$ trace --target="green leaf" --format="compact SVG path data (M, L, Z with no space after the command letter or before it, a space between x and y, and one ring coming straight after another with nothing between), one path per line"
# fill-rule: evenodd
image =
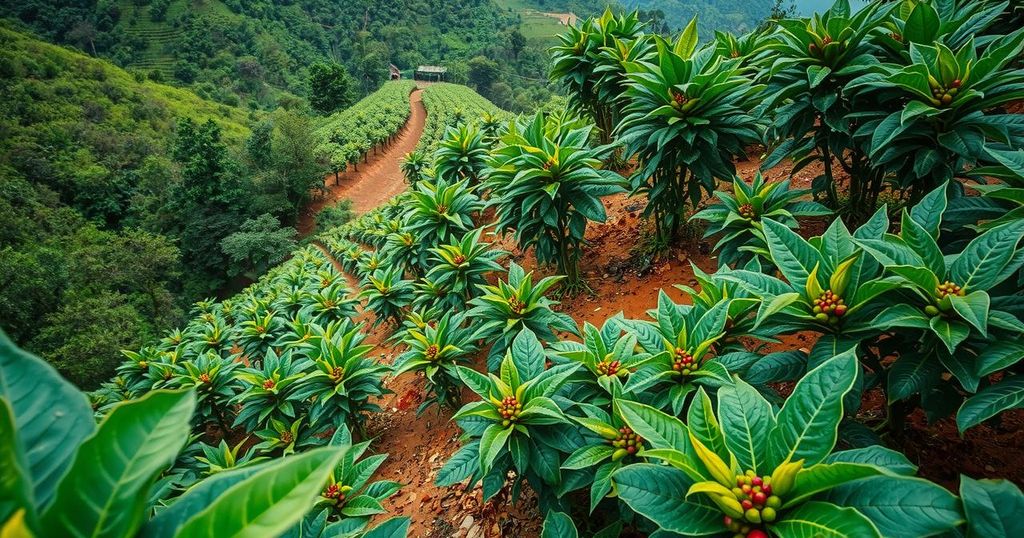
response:
M480 458L481 470L483 474L487 474L513 431L511 427L506 428L498 424L492 424L484 431L480 441Z
M956 418L959 431L963 432L1001 412L1010 409L1024 408L1024 376L1011 376L984 389L966 400L957 412Z
M264 463L221 472L203 480L188 490L168 507L157 512L156 516L145 525L139 534L140 538L171 538L175 536L180 528L193 516L204 509L212 503L229 488L247 479L272 463Z
M73 462L58 487L54 502L41 517L41 526L45 534L79 536L133 536L144 522L148 490L160 472L170 467L191 432L190 423L196 403L195 396L191 391L155 390L138 399L116 405L100 424L95 434L82 444Z
M15 420L7 400L0 399L0 467L3 471L0 475L0 522L6 522L17 510L24 510L31 522L34 527L35 506L32 501L31 482L26 474L27 464L18 443L18 435L15 429Z
M1003 340L990 343L982 349L977 358L977 374L980 376L986 376L1009 367L1024 359L1024 344L1010 340Z
M978 290L964 296L950 295L950 300L954 309L964 320L977 329L983 336L987 336L987 322L989 314L990 300L988 293Z
M344 455L346 448L322 447L298 455L282 458L260 469L258 473L230 487L204 509L196 514L183 525L177 533L176 537L243 538L253 538L278 535L300 521L311 508L333 469Z
M1024 235L1024 220L1017 220L990 230L971 241L963 251L952 263L950 267L951 279L969 291L976 289L985 290L999 283L997 279L1005 266L1012 258L1021 239Z
M894 473L910 476L916 473L917 467L910 462L904 454L881 446L876 445L867 447L840 451L832 453L826 458L825 462L830 463L844 462L868 464L884 468Z
M762 440L767 439L775 426L775 422L772 408L768 401L755 389L739 379L734 385L720 388L718 392L718 412L727 447L736 458L743 470L752 469L763 474L771 471L774 467L766 461L767 446Z
M657 524L661 529L690 536L714 535L722 532L722 514L717 508L708 504L699 496L687 498L686 494L693 483L683 472L669 467L650 464L633 464L621 468L612 475L620 499L636 512Z
M848 482L872 476L876 476L884 473L883 469L867 464L859 463L837 462L835 463L822 463L801 469L798 473L792 490L786 494L784 508L798 505L803 501L816 494Z
M967 519L967 537L972 538L1024 536L1024 520L1021 516L1024 512L1024 495L1016 485L1006 480L976 480L964 475L960 475L960 496L963 501Z
M650 406L626 400L618 401L619 408L622 416L627 425L655 448L665 448L674 449L687 454L693 453L690 447L687 427L677 418L666 414Z
M950 353L954 353L956 349L970 334L970 329L966 324L955 321L949 321L940 316L931 317L930 326L933 331L945 345Z
M436 485L444 487L453 485L461 482L472 476L479 467L479 442L475 441L467 444L462 447L450 458L445 463L439 471L435 480Z
M393 517L382 522L372 529L363 534L360 538L404 538L408 535L408 531L411 521L410 517Z
M885 330L895 328L908 328L929 329L930 318L923 313L920 309L911 305L904 303L899 304L893 305L880 312L870 324L880 330Z
M937 37L941 22L937 13L934 7L927 3L922 2L916 5L907 19L905 23L903 31L904 41L907 43L917 43L927 45L932 45Z
M592 467L611 457L616 449L610 445L602 444L600 445L590 445L582 447L569 456L561 466L564 469L582 469Z
M728 459L727 449L721 427L714 413L714 409L710 399L703 388L699 388L687 412L687 424L690 432L707 447L724 459Z
M905 399L914 394L921 392L927 384L941 373L941 367L931 354L915 352L909 352L902 354L888 371L888 385L887 390L889 403Z
M690 57L694 52L698 43L697 16L694 16L681 33L674 47L674 53L684 58Z
M20 349L0 330L0 396L8 401L12 410L21 451L28 466L25 470L32 481L33 497L36 509L40 511L53 499L58 484L83 440L95 431L95 424L91 408L85 395L59 375L55 369L44 361Z
M805 460L805 467L821 462L832 450L838 437L838 427L843 415L843 398L854 386L861 367L852 349L828 360L808 373L797 385L776 418L776 425L769 436L770 469L786 461Z
M809 274L816 266L827 267L819 252L805 240L786 226L770 219L764 219L764 234L770 250L772 260L793 287L799 289L804 289Z
M831 70L828 66L812 65L807 67L808 88L813 89L819 85L831 74Z
M578 538L578 533L572 520L568 515L557 511L549 511L544 521L541 533L541 538Z
M923 479L908 477L879 476L864 479L830 489L825 497L828 501L839 505L853 508L871 520L886 538L916 538L938 534L949 531L964 521L959 499L942 487Z
M785 514L783 518L772 526L773 533L780 538L870 538L882 536L870 520L852 508L844 508L824 502L808 502Z

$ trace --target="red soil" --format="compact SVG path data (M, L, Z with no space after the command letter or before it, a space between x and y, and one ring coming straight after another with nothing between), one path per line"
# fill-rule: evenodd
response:
M407 186L400 168L401 157L415 149L425 126L426 111L421 100L421 90L417 89L410 96L411 114L406 124L391 143L371 150L366 163L360 163L357 168L348 170L340 174L340 180L336 180L335 174L329 174L324 178L328 192L316 197L307 207L300 216L297 228L301 237L307 236L315 230L315 215L324 208L343 199L352 200L352 208L356 215L360 215L386 202L391 198L405 190Z

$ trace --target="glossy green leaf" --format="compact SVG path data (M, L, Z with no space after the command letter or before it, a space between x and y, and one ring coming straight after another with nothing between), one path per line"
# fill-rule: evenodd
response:
M1024 496L1019 487L1007 480L976 480L961 474L960 481L960 496L963 500L967 521L967 538L1007 537L1024 535L1024 520L1021 516L1024 512Z
M868 478L833 488L824 496L828 501L842 506L851 507L868 517L887 538L917 538L950 531L964 521L961 504L957 497L942 487L923 479L908 477L879 476Z
M544 521L541 533L541 538L578 538L578 533L570 517L564 513L553 511L549 511Z
M55 535L86 536L133 536L144 522L148 489L159 474L171 465L188 438L191 420L196 401L193 392L156 390L137 400L127 401L113 408L101 423L95 434L83 443L66 475L60 483L54 502L41 517L41 526L46 532Z
M750 469L762 473L769 473L774 467L767 460L767 445L762 441L768 438L775 426L775 418L770 404L758 391L743 381L738 381L734 385L720 388L718 392L718 412L727 447L731 453L735 455L743 471Z
M845 508L822 502L809 502L798 507L786 514L772 526L773 533L780 538L881 538L882 535L869 519L851 508Z
M1024 407L1024 376L1013 376L998 382L984 389L966 400L957 412L956 419L959 430L963 432L1005 410Z
M293 456L286 457L266 466L252 476L231 486L204 509L197 513L178 530L176 536L182 538L254 538L278 535L302 519L312 506L332 471L344 454L346 448L324 447Z
M33 497L36 508L40 511L53 499L58 483L73 459L78 446L96 429L92 411L86 396L59 375L55 369L44 361L16 347L4 333L0 330L0 396L9 402L14 417L21 449L28 467L26 471L32 482Z
M854 386L860 367L856 356L851 350L836 356L809 372L797 385L777 416L776 425L769 437L770 469L785 461L805 460L805 465L810 466L823 460L832 450L837 440L839 423L843 415L843 398Z
M722 515L719 510L701 499L702 496L685 497L693 482L681 471L667 467L650 464L634 464L623 467L614 473L612 478L617 488L619 498L636 512L657 524L661 529L687 535L710 535L722 532Z

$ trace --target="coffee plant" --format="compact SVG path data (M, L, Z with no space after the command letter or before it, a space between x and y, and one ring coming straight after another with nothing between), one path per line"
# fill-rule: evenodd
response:
M825 531L834 536L924 536L951 531L963 521L963 508L956 496L935 484L913 477L915 467L901 454L879 447L834 452L845 394L853 388L860 369L855 355L848 351L823 362L801 380L779 410L742 379L717 390L717 413L706 398L697 399L685 422L643 404L626 401L618 403L625 423L646 443L639 456L667 464L636 463L625 466L611 474L619 497L635 511L654 522L664 531L687 535L728 535L750 537L817 535Z
M605 150L588 148L591 127L576 128L574 121L560 122L546 120L542 113L537 113L529 123L510 125L509 132L500 139L503 145L493 152L486 175L485 187L491 190L491 205L497 207L496 228L503 232L512 230L522 250L533 247L539 263L556 263L559 273L567 276L566 288L572 290L583 287L578 267L588 221L603 222L607 219L601 197L623 191L624 180L617 173L600 169L600 158Z
M484 275L495 271L501 272L504 268L495 260L504 253L491 247L491 243L481 242L482 228L465 233L461 238L449 243L444 243L435 248L430 248L432 265L425 278L433 284L459 300L461 305L479 295L481 287L485 283Z
M447 406L455 410L462 405L461 392L462 385L458 373L458 367L469 362L469 357L475 349L469 332L464 326L464 316L460 314L451 315L446 313L435 319L424 320L421 316L412 314L406 318L411 324L402 335L402 342L408 349L395 360L392 374L396 376L409 371L423 372L426 379L426 396L416 413L421 413L431 405Z
M413 296L413 281L402 279L402 266L392 266L388 268L378 269L367 275L367 285L359 295L360 299L366 299L366 308L375 314L374 325L386 322L399 322L403 314L403 310L411 304Z
M543 342L555 342L558 338L556 331L579 335L575 321L568 315L553 311L551 307L557 304L545 297L545 293L563 279L557 276L543 278L535 284L533 280L533 272L527 273L515 262L510 262L507 282L499 279L497 286L483 285L479 287L481 294L467 303L471 308L465 313L476 326L471 339L492 342L488 357L488 370L495 371L508 346L522 329L528 329Z
M483 134L479 128L463 124L456 127L449 128L440 142L434 154L434 170L437 177L448 179L452 182L466 180L473 184L478 183L480 174L486 165L486 159L490 148Z
M632 193L645 195L649 199L643 215L654 217L659 245L666 246L676 238L687 206L695 208L704 194L713 192L717 180L732 179L735 175L733 159L744 154L745 147L761 139L759 120L750 113L763 87L755 84L738 58L724 58L717 55L712 45L697 47L696 24L691 24L674 44L658 36L654 38L657 54L650 60L626 64L629 81L625 94L624 116L617 127L618 140L626 145L626 156L635 156L639 166L632 177Z
M816 202L801 199L810 191L803 189L790 189L790 181L766 182L758 172L749 185L738 176L732 183L732 192L716 191L715 196L721 201L691 216L690 220L702 220L709 223L704 237L719 236L714 249L718 256L719 266L743 266L756 256L766 260L770 257L764 235L761 219L768 218L794 229L800 228L797 218L831 215L831 211Z

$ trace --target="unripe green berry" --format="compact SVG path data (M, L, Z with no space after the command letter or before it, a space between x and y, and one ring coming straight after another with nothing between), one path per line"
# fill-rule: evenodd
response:
M761 510L760 515L765 522L772 522L776 519L777 515L776 510L770 507L766 507Z

